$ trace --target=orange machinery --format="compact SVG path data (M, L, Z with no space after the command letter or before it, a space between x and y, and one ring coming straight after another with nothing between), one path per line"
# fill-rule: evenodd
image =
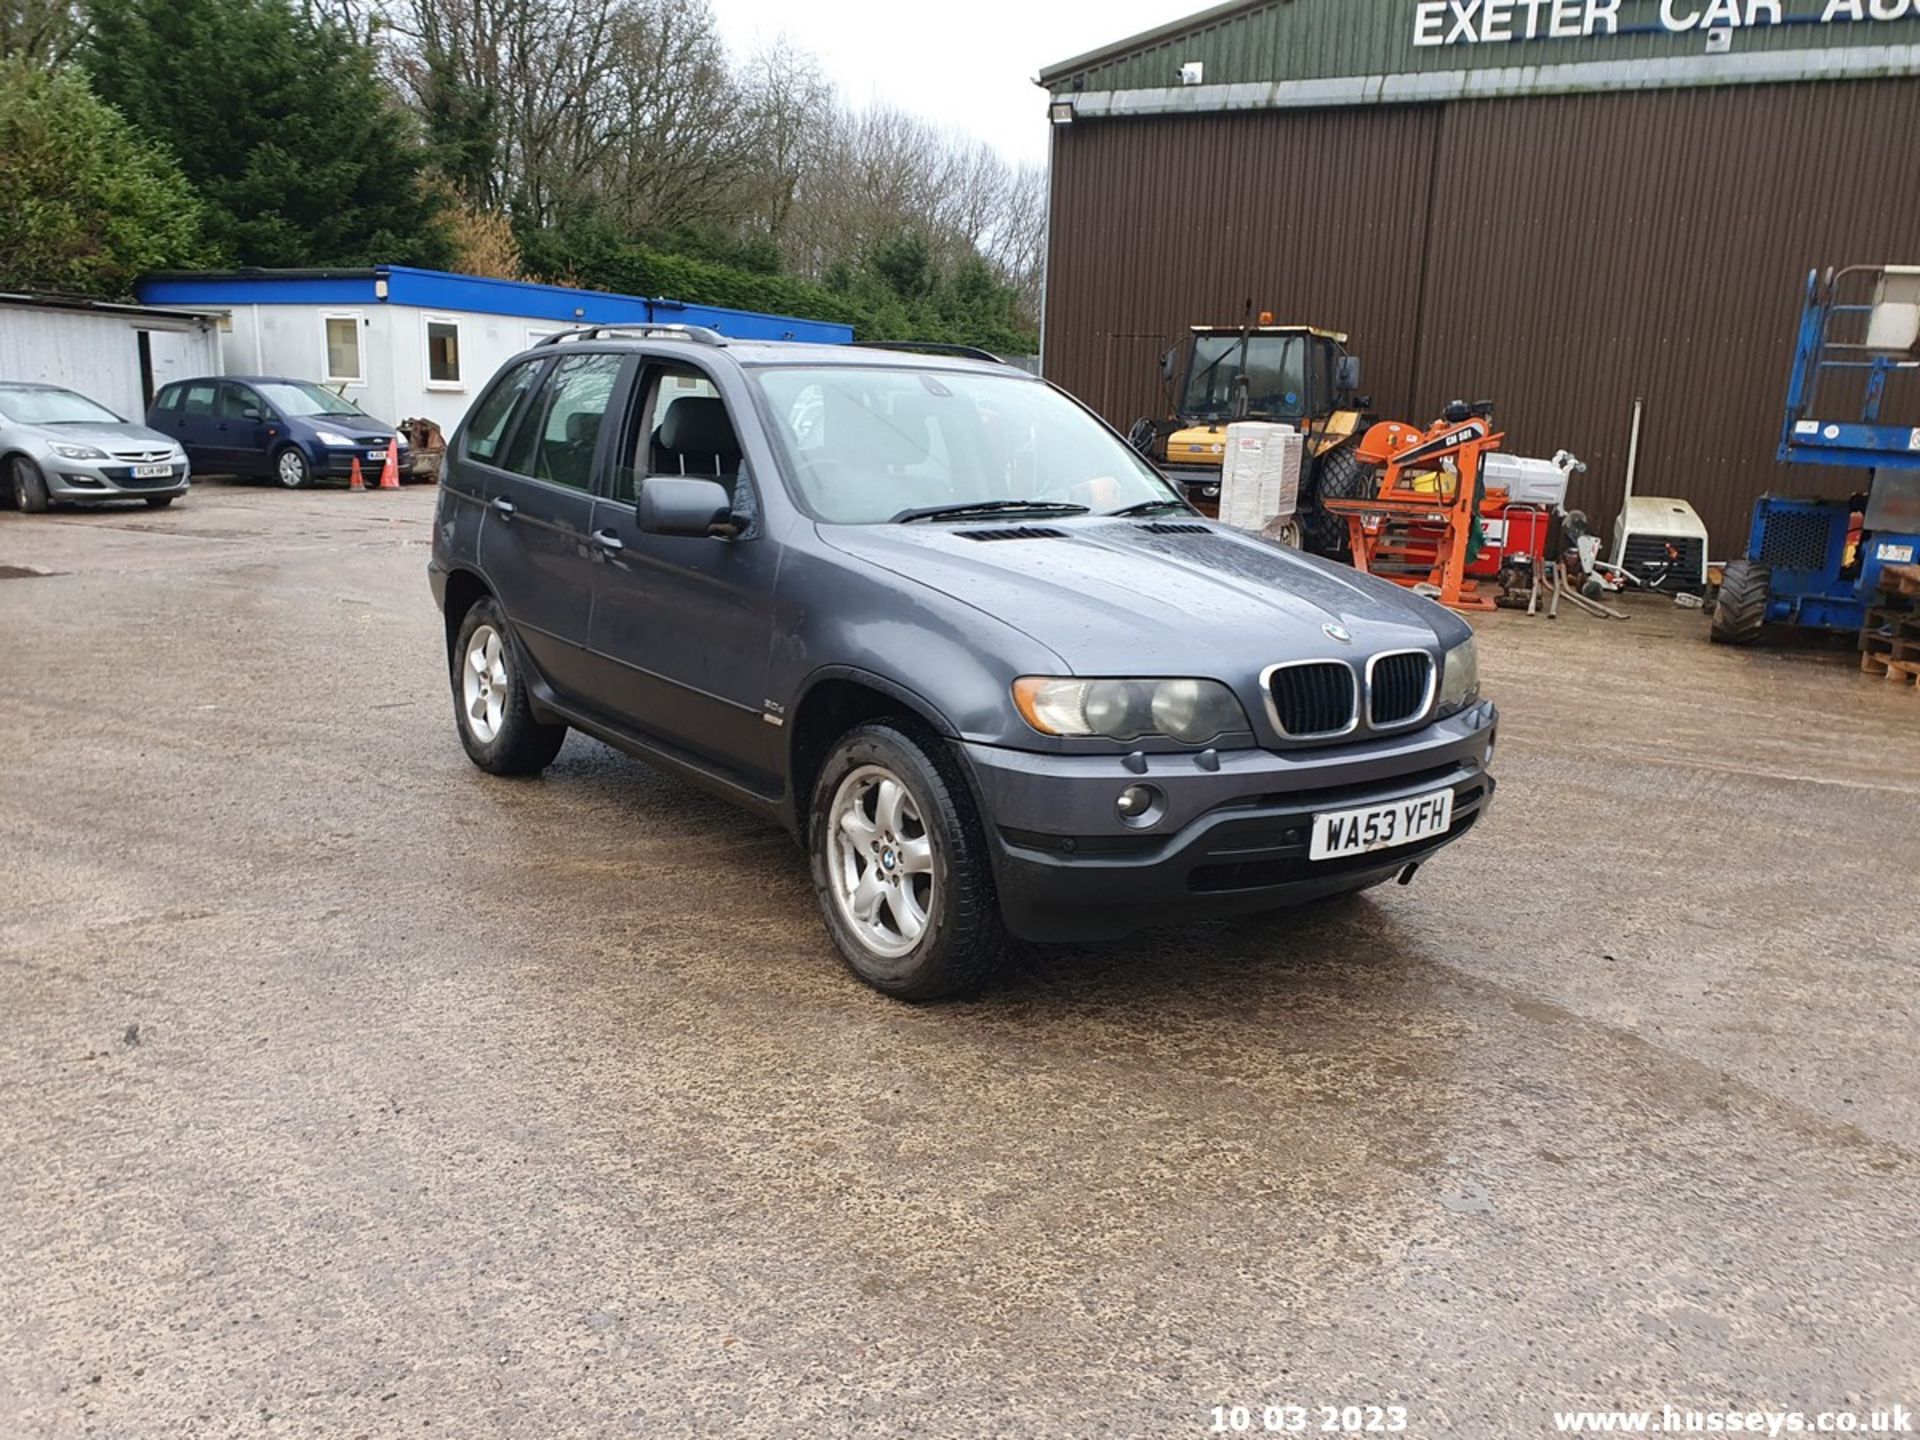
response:
M1323 508L1346 519L1355 567L1406 586L1421 588L1445 605L1462 610L1492 610L1496 605L1467 573L1477 508L1499 514L1507 504L1504 491L1487 497L1480 486L1482 457L1500 448L1504 435L1493 430L1490 406L1453 402L1441 419L1425 430L1399 422L1380 422L1367 431L1356 450L1357 459L1381 469L1374 495L1351 498L1322 497Z

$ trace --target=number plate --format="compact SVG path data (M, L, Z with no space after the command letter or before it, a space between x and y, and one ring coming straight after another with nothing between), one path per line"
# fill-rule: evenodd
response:
M386 455L386 451L383 447L382 449L372 449L367 452L367 458L374 461L384 461Z
M172 472L172 466L168 464L152 463L148 464L136 464L131 467L131 477L137 479L157 478L170 476Z
M1312 862L1339 858L1399 847L1444 834L1450 827L1454 793L1450 789L1387 804L1318 815L1314 818L1310 855Z

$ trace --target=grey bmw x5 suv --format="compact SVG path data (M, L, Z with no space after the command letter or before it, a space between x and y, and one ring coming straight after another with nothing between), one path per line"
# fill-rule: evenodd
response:
M892 996L925 1000L973 987L993 966L1008 935L1041 940L1120 936L1145 926L1283 907L1400 878L1474 824L1491 799L1496 710L1480 693L1471 629L1457 616L1399 587L1198 518L1160 475L1095 415L1050 385L992 361L868 348L736 341L682 328L569 332L509 361L453 435L446 462L429 573L444 619L457 731L472 761L497 775L541 771L573 727L781 822L805 844L827 929L856 975Z

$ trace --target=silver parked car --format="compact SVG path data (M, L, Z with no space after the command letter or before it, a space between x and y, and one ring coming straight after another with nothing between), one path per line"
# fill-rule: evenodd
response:
M167 506L189 489L190 467L185 451L173 439L142 424L130 423L96 402L62 387L36 383L0 381L0 471L8 500L23 512L42 513L53 503L91 503L138 499L155 508Z

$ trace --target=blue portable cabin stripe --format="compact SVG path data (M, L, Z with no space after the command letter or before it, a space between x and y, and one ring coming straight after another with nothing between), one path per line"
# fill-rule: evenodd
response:
M700 324L737 338L848 344L855 338L851 326L790 316L690 304L666 298L651 298L397 266L379 266L363 270L155 275L143 278L136 289L143 303L197 307L260 304L370 305L384 303L423 309L553 321L565 325L672 323ZM376 290L382 280L388 291L383 301Z

